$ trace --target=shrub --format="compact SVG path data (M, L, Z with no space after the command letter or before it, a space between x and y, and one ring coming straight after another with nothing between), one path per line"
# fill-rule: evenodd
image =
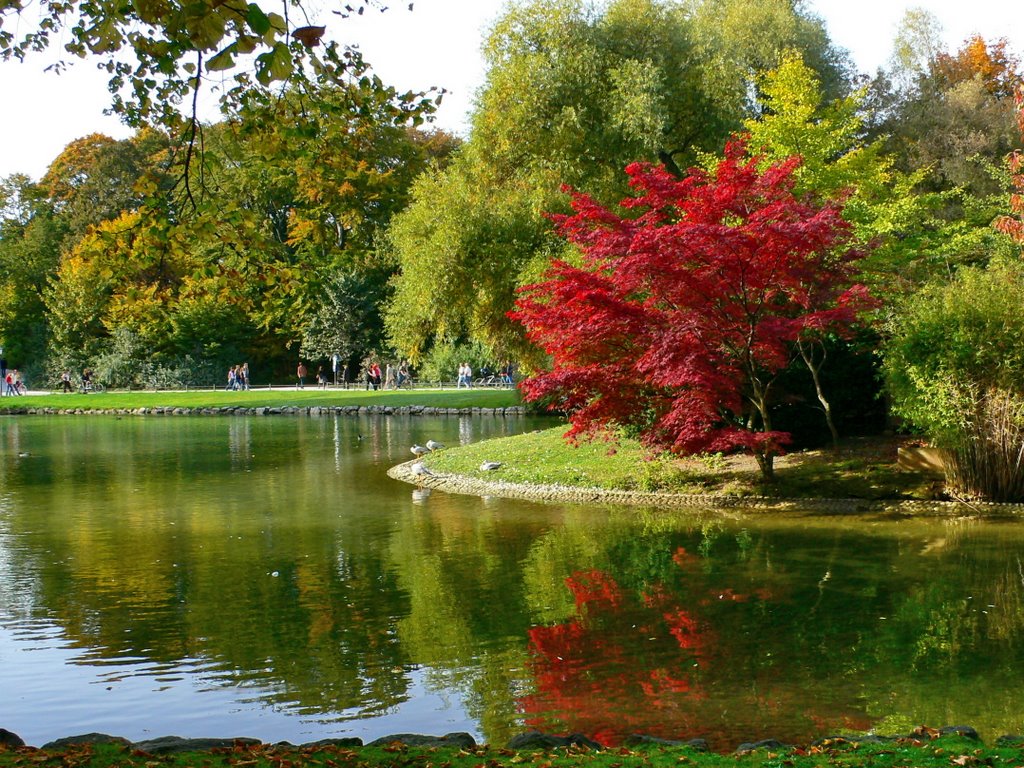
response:
M478 342L457 344L447 343L435 344L419 365L418 379L423 382L434 382L439 381L452 382L456 380L459 366L463 363L470 363L475 378L481 375L484 368L494 372L498 368L491 359L490 353L484 345Z
M889 338L883 345L883 370L894 413L925 434L946 454L947 480L951 492L968 497L1003 501L1024 500L1021 461L1024 444L1024 333L1024 267L1014 262L983 269L964 269L948 284L929 286L903 302L891 321Z

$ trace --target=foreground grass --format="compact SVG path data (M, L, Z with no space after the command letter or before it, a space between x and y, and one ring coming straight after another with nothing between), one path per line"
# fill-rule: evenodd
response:
M896 464L896 443L891 440L862 440L849 442L838 451L823 450L795 453L777 460L777 483L765 485L752 459L710 456L681 460L671 457L651 458L636 440L622 439L614 443L597 441L571 445L563 439L565 426L436 452L424 459L428 468L440 472L518 483L573 486L605 489L747 496L764 495L786 498L932 499L935 478L924 473L899 470ZM496 472L478 469L484 461L503 463Z
M859 744L839 738L808 748L758 749L745 754L720 754L700 752L686 747L647 747L640 749L615 748L601 751L573 748L550 751L515 751L484 746L471 749L410 747L397 744L386 747L296 747L281 745L242 746L205 752L158 756L111 744L74 746L55 753L26 747L16 750L0 748L0 768L169 768L285 768L322 765L326 768L510 768L520 766L543 768L675 768L682 765L704 768L770 766L774 768L949 768L953 766L1020 766L1024 760L1024 751L1018 745L987 747L978 742L958 737L946 737L930 742L910 738L878 743Z
M465 408L472 407L495 408L515 406L521 403L518 391L501 389L423 389L376 391L360 389L329 389L283 387L271 389L263 388L246 391L205 390L191 391L120 391L98 394L50 394L0 398L0 409L23 407L97 410L165 407L198 408L239 407L385 406L396 407L414 405L430 407Z

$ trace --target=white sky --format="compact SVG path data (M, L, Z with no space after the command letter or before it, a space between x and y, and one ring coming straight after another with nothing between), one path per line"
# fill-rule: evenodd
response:
M393 0L387 13L372 12L347 20L325 13L329 36L342 42L357 43L380 78L400 89L420 90L436 84L449 90L436 119L439 126L463 134L474 91L482 82L484 72L479 50L485 29L499 15L505 0L415 0L414 11L407 11L408 0ZM105 73L100 73L86 60L59 76L41 71L50 60L38 55L24 64L9 61L0 65L0 177L19 171L38 179L67 143L95 131L121 138L131 133L115 119L101 114L109 101ZM834 42L850 50L860 71L872 72L888 58L894 33L907 7L924 7L942 22L947 49L955 50L964 39L977 31L989 40L1007 36L1015 53L1024 59L1024 2L1019 0L806 0L808 7L825 19Z

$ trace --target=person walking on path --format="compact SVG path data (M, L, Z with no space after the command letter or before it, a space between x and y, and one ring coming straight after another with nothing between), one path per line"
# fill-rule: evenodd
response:
M307 374L307 369L304 363L301 360L298 365L296 374L297 376L297 389L304 389L304 381Z
M71 375L70 370L66 369L62 372L61 377L62 389L63 393L69 393L73 391L71 380Z

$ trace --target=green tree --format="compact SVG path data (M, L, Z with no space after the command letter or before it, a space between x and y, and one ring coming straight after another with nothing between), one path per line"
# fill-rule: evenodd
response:
M546 262L546 254L560 247L538 212L545 210L546 191L523 182L492 186L482 182L480 171L468 151L461 152L450 167L420 177L413 186L413 204L395 219L387 235L402 268L394 282L394 296L388 307L385 321L391 343L401 352L416 361L434 340L453 342L468 338L482 339L505 356L523 349L520 334L504 316L514 301L515 290L535 259Z
M680 176L702 151L717 150L727 135L738 127L747 107L750 78L767 64L776 65L780 50L767 50L782 41L824 61L832 56L821 24L786 1L772 6L771 13L758 15L765 27L758 32L759 48L748 42L747 4L712 2L686 4L661 0L616 0L592 7L578 0L514 4L495 24L483 49L489 70L474 113L470 140L451 167L417 183L409 208L396 218L389 237L401 268L386 319L390 341L405 354L418 358L434 340L455 342L469 338L486 343L498 357L529 354L518 331L507 318L517 287L539 275L551 256L564 250L552 234L545 212L566 210L567 199L559 190L567 184L611 205L627 194L621 169L637 159L659 163ZM724 66L739 56L742 64Z
M926 77L933 66L942 49L942 25L934 14L921 7L914 7L907 10L902 18L893 42L893 49L889 62L893 80L901 90L906 92L914 89L922 77Z
M386 275L373 274L367 270L337 270L323 282L322 294L303 333L300 353L307 359L327 358L337 354L344 364L355 365L367 352L383 348L383 326L378 303L386 282Z
M0 181L0 330L0 345L5 347L7 360L19 361L19 366L33 373L33 364L44 356L47 336L47 327L43 298L48 279L55 269L67 228L54 214L41 188L22 175L15 175Z
M829 101L845 96L849 89L852 66L846 53L831 42L823 20L806 10L800 0L690 0L689 6L709 82L717 81L719 92L730 94L732 101L754 108L747 100L757 90L760 74L779 66L786 50L797 50L821 83L825 97Z

